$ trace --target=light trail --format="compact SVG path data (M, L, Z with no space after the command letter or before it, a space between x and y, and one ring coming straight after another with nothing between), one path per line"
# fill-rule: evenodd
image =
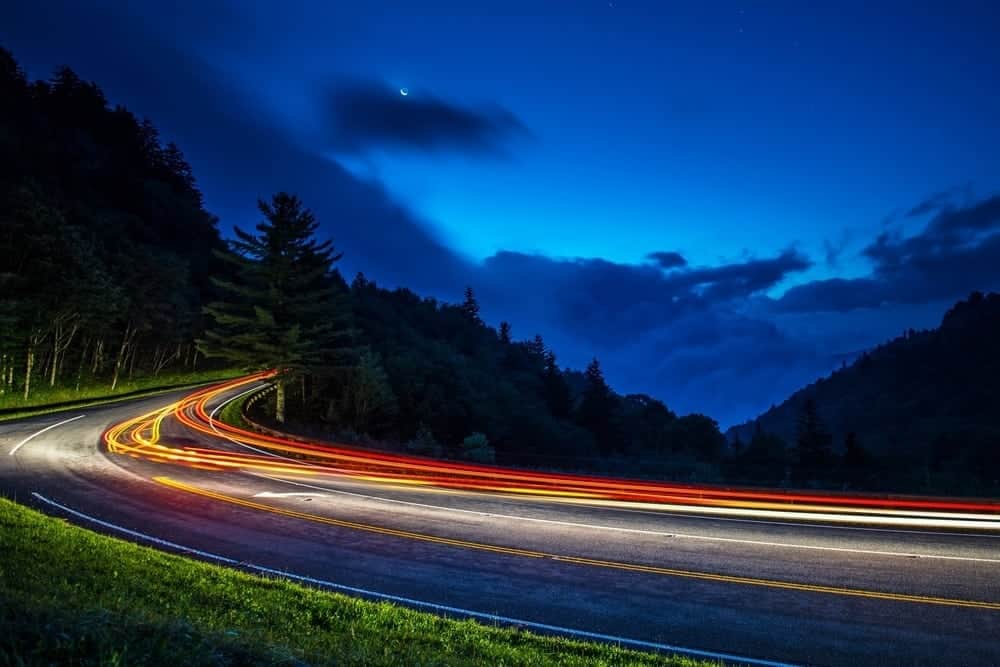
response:
M977 600L971 600L803 583L723 574L566 555L445 537L340 519L283 508L212 491L164 477L155 477L154 481L177 490L241 507L332 526L442 545L527 558L549 560L578 565L648 574L762 587L892 601L978 609L992 611L1000 611L1000 603Z
M258 373L193 392L174 404L112 426L103 436L110 452L162 463L210 470L251 472L316 478L337 477L416 488L434 488L512 494L569 502L604 503L692 513L882 526L904 526L933 529L950 528L1000 532L1000 503L988 501L742 489L530 471L370 451L338 445L318 444L292 438L258 433L219 422L208 411L208 404L234 391L267 380L274 373ZM172 446L161 442L162 423L171 417L192 430L216 438L220 436L258 452L250 453L190 446Z

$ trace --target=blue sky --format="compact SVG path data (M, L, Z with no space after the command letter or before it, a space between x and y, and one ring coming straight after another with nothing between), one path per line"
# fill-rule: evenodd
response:
M4 8L0 14L0 39L36 78L64 63L103 86L111 100L149 117L186 152L222 230L255 222L254 200L281 188L299 193L345 253L343 269L454 301L473 284L492 323L510 319L517 337L542 333L566 364L581 366L596 354L617 389L655 394L680 412L703 411L726 425L752 416L850 355L910 327L934 326L947 306L973 289L1000 289L1000 218L993 199L1000 190L1000 49L994 36L1000 13L996 3L607 2L244 2L114 3L97 0L86 7L72 2ZM678 252L684 262L660 266L648 256L656 252Z

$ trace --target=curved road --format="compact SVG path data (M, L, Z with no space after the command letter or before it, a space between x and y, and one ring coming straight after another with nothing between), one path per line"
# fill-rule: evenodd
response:
M854 514L808 518L772 503L723 501L690 505L656 500L626 501L600 493L458 488L458 484L392 475L378 469L344 463L343 474L316 474L300 461L278 458L213 433L206 417L244 387L208 395L200 417L194 404L120 430L121 440L137 446L109 452L101 437L112 426L177 403L186 392L0 424L0 489L5 495L92 528L165 548L198 550L204 558L231 559L251 569L278 571L360 594L391 596L453 615L496 615L501 622L630 642L637 647L673 649L745 662L816 664L1000 664L1000 515L971 509L954 510L937 522L927 518L941 514L917 508L889 512L860 508Z

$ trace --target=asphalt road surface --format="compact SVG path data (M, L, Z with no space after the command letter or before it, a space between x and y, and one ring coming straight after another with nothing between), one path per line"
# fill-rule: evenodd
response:
M878 526L708 515L618 503L433 488L337 476L314 477L259 471L212 471L108 453L101 436L110 426L175 402L185 393L177 393L0 424L0 490L8 497L102 532L175 551L180 547L201 551L200 558L226 557L252 568L265 568L355 590L356 594L391 596L450 615L497 615L503 622L541 630L589 633L647 648L668 646L702 655L724 654L732 661L833 665L945 664L968 665L1000 664L1000 530ZM162 442L240 452L243 447L166 418L159 427Z

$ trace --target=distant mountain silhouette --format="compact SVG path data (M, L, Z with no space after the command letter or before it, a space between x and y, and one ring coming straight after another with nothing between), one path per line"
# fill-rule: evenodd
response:
M808 400L814 401L819 418L832 436L834 452L843 453L849 433L869 452L887 463L887 470L909 469L911 477L951 477L944 487L961 490L964 478L974 485L977 478L991 488L1000 472L997 468L1000 449L1000 294L974 293L950 308L937 329L921 331L908 330L897 338L861 354L854 362L807 386L755 419L728 430L729 441L749 442L757 431L777 435L793 448L799 432L800 418Z

